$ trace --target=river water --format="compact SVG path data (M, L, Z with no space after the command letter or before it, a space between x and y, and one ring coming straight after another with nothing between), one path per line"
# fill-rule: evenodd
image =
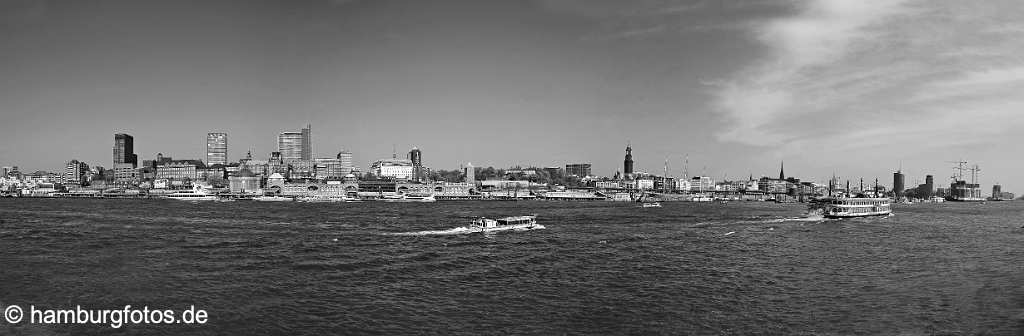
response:
M45 309L120 309L124 307L183 310L192 306L209 312L207 324L194 324L64 325L0 322L1 335L244 335L421 334L464 335L497 334L551 334L898 335L1024 335L1024 202L896 205L893 217L845 220L799 219L804 206L735 201L727 204L663 203L663 208L642 208L627 203L487 202L293 204L252 202L196 203L162 200L0 199L0 308L12 305ZM543 230L489 234L457 234L472 216L506 216L536 213Z

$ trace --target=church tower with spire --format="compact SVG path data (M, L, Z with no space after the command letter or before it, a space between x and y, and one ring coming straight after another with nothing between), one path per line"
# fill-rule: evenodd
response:
M784 160L780 165L780 171L779 180L785 180L786 178L784 171Z
M628 176L632 175L633 171L633 161L631 151L632 153L631 145L627 144L625 157L624 162L623 176Z

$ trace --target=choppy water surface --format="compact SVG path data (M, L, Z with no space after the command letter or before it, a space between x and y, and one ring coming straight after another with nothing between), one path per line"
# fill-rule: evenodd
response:
M0 199L0 307L11 304L66 308L117 309L127 304L180 310L192 304L211 313L207 325L129 325L117 330L104 326L9 325L0 320L0 334L49 335L119 334L123 335L448 334L780 334L1023 335L1024 326L1024 202L976 204L930 204L898 206L894 217L835 221L786 219L801 215L802 206L735 202L724 204L663 203L664 208L643 208L621 203L464 202L425 204L353 203L343 204L191 203L155 200ZM453 232L471 217L534 214L547 229L486 235Z

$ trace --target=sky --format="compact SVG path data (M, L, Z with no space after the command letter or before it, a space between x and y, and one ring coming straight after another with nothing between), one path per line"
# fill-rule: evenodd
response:
M257 159L276 151L276 134L312 125L314 156L329 157L348 149L365 171L369 163L418 146L428 167L451 170L470 162L475 166L561 166L567 163L590 162L596 175L611 176L622 167L625 145L631 144L637 169L660 174L667 160L670 175L709 175L717 179L776 176L783 160L787 175L823 182L832 175L891 184L893 171L902 168L909 184L923 183L926 173L945 185L957 160L980 165L983 189L1000 182L1006 191L1024 192L1024 158L1018 154L1024 120L1024 8L1012 0L963 1L959 0L511 0L105 1L0 0L0 166L18 165L23 171L58 170L71 158L110 167L114 132L133 134L139 160L164 156L204 159L206 132L228 132L229 160L240 160L250 148Z

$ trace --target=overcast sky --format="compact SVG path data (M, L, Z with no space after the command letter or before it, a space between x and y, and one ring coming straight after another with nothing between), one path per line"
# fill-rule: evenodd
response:
M393 143L401 155L414 145L421 149L426 166L450 170L470 161L476 166L555 165L592 161L595 174L611 176L621 166L626 142L632 143L637 169L660 173L667 158L673 175L681 175L685 156L689 155L689 173L733 178L778 174L779 161L785 161L787 174L822 181L833 173L891 184L891 173L902 164L908 184L921 183L928 172L945 185L955 160L965 159L982 166L982 184L1003 183L1004 190L1024 192L1024 157L1018 149L1024 118L1024 9L1016 0L861 0L716 0L358 1L86 1L0 0L0 166L18 165L24 170L56 170L73 158L109 168L114 132L132 133L140 159L151 159L159 152L178 158L204 158L206 132L228 132L230 160L239 160L250 147L259 159L276 150L276 134L312 124L315 156L327 157L348 148L364 170L372 160L390 157Z

